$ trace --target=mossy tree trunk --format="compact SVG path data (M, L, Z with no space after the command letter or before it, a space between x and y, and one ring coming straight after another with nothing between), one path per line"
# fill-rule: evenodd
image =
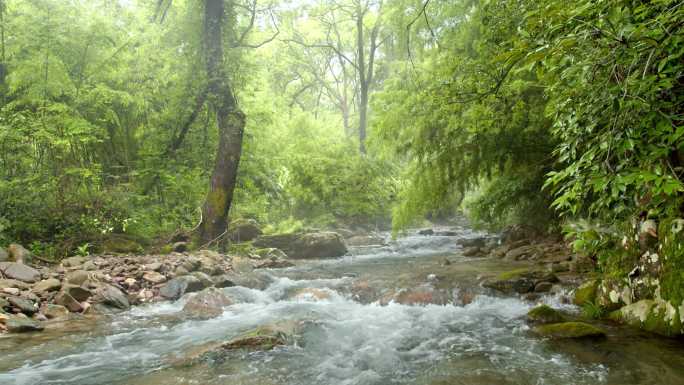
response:
M240 160L245 122L245 116L239 108L224 67L223 30L225 19L225 7L224 0L205 0L204 29L204 35L206 70L208 78L208 98L216 114L219 138L213 173L211 179L209 191L204 204L202 220L200 228L200 241L204 244L216 240L226 231L228 222L228 214L231 206L237 175Z

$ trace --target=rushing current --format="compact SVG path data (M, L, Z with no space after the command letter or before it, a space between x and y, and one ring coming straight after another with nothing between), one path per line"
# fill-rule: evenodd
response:
M516 297L498 295L478 286L480 276L496 274L516 266L500 261L464 258L455 240L476 235L466 228L459 228L457 237L408 235L381 247L356 248L340 260L304 261L291 268L247 272L254 284L223 289L236 302L215 319L190 320L181 313L186 297L174 303L156 303L98 320L72 320L35 335L7 335L0 338L0 384L141 384L320 385L461 384L684 384L684 346L681 341L661 339L605 324L609 337L600 341L551 341L534 336L524 317L535 304ZM234 351L221 361L181 365L174 364L207 343L227 341L256 327L294 321L306 324L293 343L264 352ZM402 304L392 300L392 294L421 287L444 294L444 304ZM564 293L555 293L539 300L572 313L579 310L558 300ZM315 289L319 295L295 295L302 289Z

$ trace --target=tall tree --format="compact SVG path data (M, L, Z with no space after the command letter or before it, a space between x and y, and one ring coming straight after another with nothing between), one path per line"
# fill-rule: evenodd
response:
M224 45L223 34L226 17L225 0L204 0L204 28L205 62L208 81L208 88L209 100L216 114L219 141L216 154L214 168L210 183L210 187L202 211L203 215L200 230L200 238L202 242L210 242L218 238L226 231L228 215L232 201L242 149L242 145L245 122L245 115L240 109L237 102L224 66Z

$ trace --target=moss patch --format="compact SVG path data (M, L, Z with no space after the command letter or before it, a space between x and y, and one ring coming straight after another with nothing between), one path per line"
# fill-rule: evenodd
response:
M523 276L528 274L531 272L529 268L520 268L514 270L508 271L500 274L495 278L498 280L504 281L522 277Z
M592 280L587 282L586 282L576 289L574 295L573 302L575 305L582 306L589 303L595 303L596 296L596 292L598 287L598 280Z
M596 338L605 337L605 332L602 330L590 324L582 322L564 322L562 323L557 323L541 325L537 326L534 330L539 335L552 338Z

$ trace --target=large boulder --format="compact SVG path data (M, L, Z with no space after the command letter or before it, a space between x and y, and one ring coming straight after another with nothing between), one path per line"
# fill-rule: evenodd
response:
M233 301L222 290L212 287L201 291L190 298L183 307L183 311L190 316L194 318L207 319L217 317L223 313L223 307L233 304Z
M187 293L196 292L205 288L206 284L196 277L188 275L175 278L167 282L160 290L160 295L166 299L175 300Z
M254 240L262 234L262 232L258 224L255 220L251 219L244 219L240 218L242 219L237 219L231 222L228 228L228 232L230 239L234 242L246 242Z
M636 328L640 328L646 331L670 337L684 335L684 326L682 320L681 314L678 314L684 307L679 309L676 308L668 302L663 300L654 300L644 299L623 307L611 313L610 318L618 322L623 323Z
M37 270L23 264L14 262L0 262L0 270L4 275L7 278L13 279L25 282L34 283L41 279L41 273Z
M293 234L282 234L266 236L262 236L256 239L254 243L254 247L265 248L277 248L284 251L290 258L299 259L328 258L335 258L346 254L347 248L343 238L338 233L330 232L309 232L311 233Z

